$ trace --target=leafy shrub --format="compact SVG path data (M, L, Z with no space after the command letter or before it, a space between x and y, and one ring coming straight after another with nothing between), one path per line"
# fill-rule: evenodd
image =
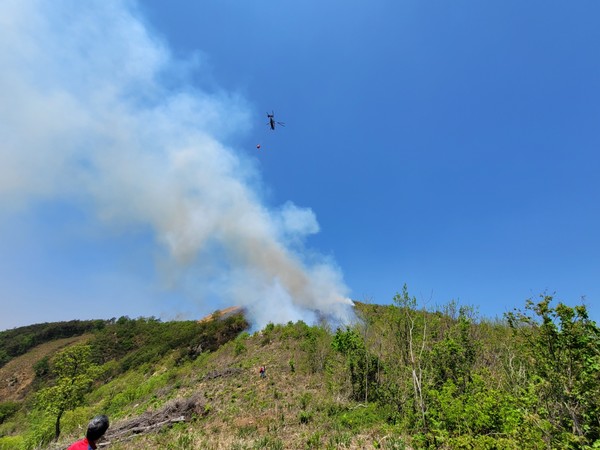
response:
M378 423L384 422L381 411L374 402L365 406L361 406L343 413L338 416L338 421L342 427L356 431L368 428Z
M234 353L237 357L238 356L246 352L247 348L244 342L244 340L238 338L235 342L234 349Z

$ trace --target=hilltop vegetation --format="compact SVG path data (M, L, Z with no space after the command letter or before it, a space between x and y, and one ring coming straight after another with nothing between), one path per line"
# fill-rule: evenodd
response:
M81 335L94 330L101 329L105 326L106 321L100 320L84 321L75 320L63 322L35 324L14 329L0 332L0 368L12 359L25 353L34 347L44 343L63 338L68 338Z
M600 331L583 306L569 307L545 296L498 321L478 318L473 308L451 303L435 310L421 309L405 289L389 306L356 303L357 324L332 331L327 325L310 326L302 322L273 325L250 335L242 314L201 322L163 322L150 318L112 320L97 328L85 338L35 363L36 379L28 393L16 401L0 399L0 449L62 448L82 435L91 415L107 413L113 422L106 438L111 449L120 450L135 447L174 449L329 449L380 448L391 449L436 448L493 449L600 448ZM83 362L83 376L77 379L77 391L60 396L62 403L51 396L62 387L64 362L74 357ZM267 366L266 379L257 376L260 365ZM58 416L60 420L59 440L54 444Z

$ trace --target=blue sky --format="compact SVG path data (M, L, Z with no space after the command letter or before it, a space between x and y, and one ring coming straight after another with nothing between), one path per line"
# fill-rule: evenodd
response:
M496 317L547 290L569 304L585 296L593 318L599 320L600 239L599 182L600 57L599 4L589 1L570 4L559 2L329 1L284 2L216 0L197 2L147 0L142 3L61 1L51 8L35 1L4 4L1 16L9 23L0 42L2 134L0 198L0 329L45 321L154 315L167 320L196 317L236 302L250 307L257 323L312 317L306 310L311 304L341 318L336 301L344 298L388 304L405 283L419 301L432 307L453 300L478 307L482 316ZM267 128L267 110L287 125L273 132Z

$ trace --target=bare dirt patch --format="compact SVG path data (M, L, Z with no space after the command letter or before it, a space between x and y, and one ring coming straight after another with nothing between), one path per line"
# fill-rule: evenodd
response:
M25 354L11 360L7 364L0 368L0 401L20 401L25 398L35 377L34 365L44 357L51 355L64 348L77 342L82 342L89 339L89 335L82 335L82 336L60 339L45 343L33 348Z

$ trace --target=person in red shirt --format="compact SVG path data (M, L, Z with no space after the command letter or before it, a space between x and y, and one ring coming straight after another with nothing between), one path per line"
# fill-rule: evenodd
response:
M69 446L67 450L93 450L97 449L97 444L98 442L107 430L109 426L109 418L105 415L100 415L93 418L88 425L86 436L85 438L76 442Z

